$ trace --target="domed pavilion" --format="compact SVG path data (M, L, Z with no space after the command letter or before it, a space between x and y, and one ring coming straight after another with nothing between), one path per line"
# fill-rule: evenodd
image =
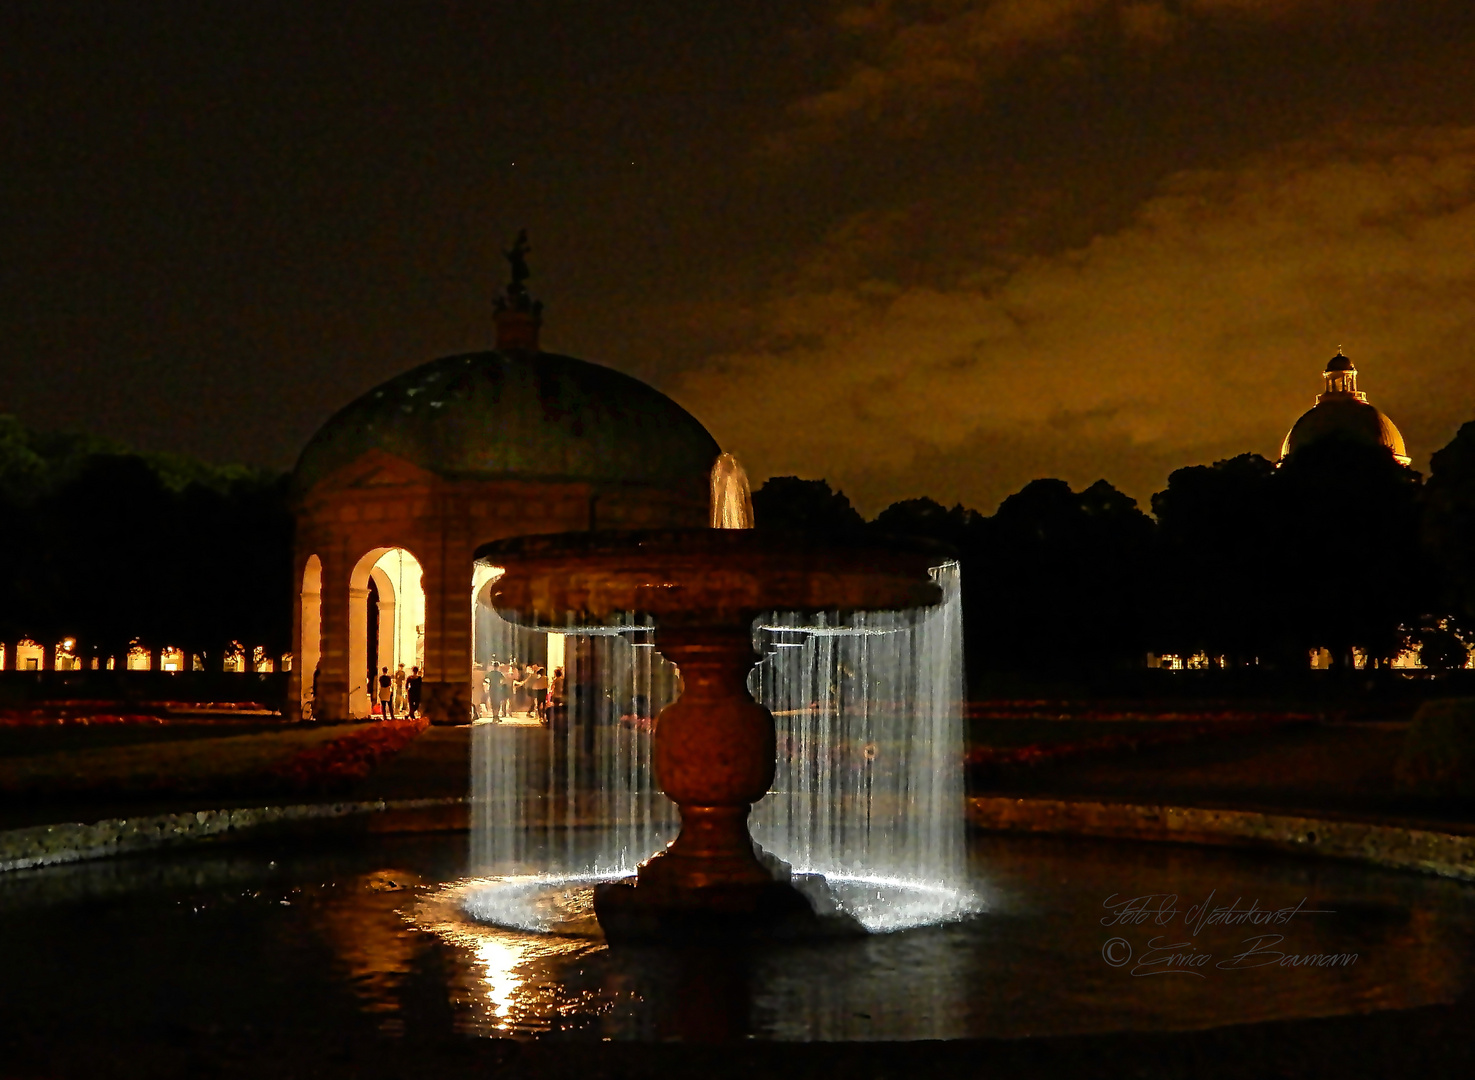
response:
M474 592L488 583L474 579L473 554L483 543L520 535L600 528L705 526L709 519L709 474L720 448L701 424L675 402L638 380L592 362L540 351L541 306L526 294L525 238L509 253L514 279L498 301L496 350L434 359L366 392L332 417L304 448L296 467L296 572L302 588L294 628L293 703L306 705L316 676L315 715L322 720L370 716L376 672L420 666L424 677L423 711L434 720L462 722L470 715Z
M1351 360L1339 351L1328 363L1324 371L1325 389L1313 406L1296 421L1283 442L1279 459L1283 461L1300 448L1328 437L1337 437L1386 447L1400 464L1407 466L1410 462L1401 433L1390 419L1367 400L1367 395L1357 390L1357 371Z

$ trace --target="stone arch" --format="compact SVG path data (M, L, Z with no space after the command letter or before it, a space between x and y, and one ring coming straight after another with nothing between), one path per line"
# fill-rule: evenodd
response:
M483 691L483 684L489 664L513 662L521 668L532 662L547 666L549 634L506 622L496 612L490 597L503 570L474 563L471 584L471 702L474 719L492 716L492 708ZM561 645L563 635L556 635Z
M424 667L424 634L426 618L425 568L423 563L406 547L384 546L372 548L359 558L349 576L348 603L348 704L350 717L361 718L372 715L373 687L369 672L371 664L394 671L397 665ZM371 582L377 601L373 614L379 622L370 656Z
M372 637L365 633L365 648L372 642L374 646L374 656L365 658L365 672L369 682L371 698L380 665L387 666L393 671L397 658L397 631L399 622L398 607L399 593L389 575L377 561L370 571L370 598L377 608Z

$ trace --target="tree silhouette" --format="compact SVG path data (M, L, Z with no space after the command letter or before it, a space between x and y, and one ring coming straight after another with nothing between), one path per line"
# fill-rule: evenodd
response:
M881 536L912 537L935 541L963 555L977 543L984 518L975 511L967 509L960 504L949 509L932 499L924 497L896 502L883 510L869 526L872 532Z
M806 533L836 538L846 538L858 535L866 522L844 494L833 490L825 480L806 480L791 476L770 478L752 494L756 528Z
M0 634L8 644L28 635L46 646L73 636L90 651L122 658L135 638L154 652L168 644L218 659L233 638L281 652L290 645L292 524L285 477L269 477L239 468L218 468L181 458L129 454L89 436L37 434L7 417L0 417L0 568Z
M1267 551L1275 619L1285 628L1282 642L1300 651L1322 646L1330 650L1337 666L1350 666L1353 646L1359 646L1376 660L1389 660L1401 650L1400 625L1413 625L1434 604L1433 581L1418 544L1421 488L1420 474L1398 463L1387 448L1329 436L1299 450L1283 463L1272 479L1270 507L1276 534L1274 548Z
M1469 658L1469 650L1462 638L1450 628L1428 629L1420 633L1418 654L1420 663L1426 668L1435 671L1447 671L1464 668Z
M1475 421L1463 425L1450 443L1432 455L1421 524L1422 546L1441 573L1444 603L1462 612L1467 619L1475 619Z
M1266 565L1275 549L1277 532L1270 505L1273 464L1257 454L1246 454L1209 465L1174 470L1165 490L1152 496L1152 508L1157 519L1159 551L1151 586L1157 609L1152 638L1160 652L1223 656L1237 666L1274 653L1273 582Z
M983 666L1016 670L1109 667L1138 663L1145 650L1148 607L1142 586L1152 551L1154 525L1132 500L1102 480L1077 493L1064 480L1036 480L1005 500L983 529L971 561L976 593L975 617L970 628Z

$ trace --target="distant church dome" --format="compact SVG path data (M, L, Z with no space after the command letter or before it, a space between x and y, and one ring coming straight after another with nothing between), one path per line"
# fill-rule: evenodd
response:
M1351 439L1365 444L1386 446L1398 462L1405 466L1411 464L1401 433L1390 419L1367 401L1366 395L1357 390L1355 365L1339 351L1328 363L1324 372L1325 388L1313 407L1297 420L1283 442L1280 457L1283 461L1298 449L1329 436Z

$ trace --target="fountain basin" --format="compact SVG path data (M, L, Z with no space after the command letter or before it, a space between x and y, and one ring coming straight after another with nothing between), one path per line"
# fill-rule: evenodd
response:
M142 1075L175 1075L146 1064L198 1033L203 1072L212 1046L227 1054L266 1033L285 1061L312 1060L322 1046L464 1054L511 1036L559 1044L724 1039L752 1042L913 1042L904 1060L927 1060L922 1040L1027 1039L1036 1055L1065 1054L1065 1036L1114 1037L1124 1060L1158 1062L1165 1032L1196 1033L1195 1048L1282 1047L1353 1045L1383 1022L1416 1039L1431 1009L1475 1019L1470 989L1475 923L1475 885L1342 862L1263 853L1076 838L974 836L966 884L984 903L976 915L903 931L805 943L760 942L738 948L609 947L591 920L583 934L509 928L473 918L462 901L484 878L470 878L465 833L364 837L305 837L18 872L0 882L0 938L8 977L0 986L10 1053L64 1024L68 1046L128 1047ZM1145 977L1102 951L1117 936L1139 951L1170 930L1224 961L1255 928L1206 925L1195 938L1181 926L1103 926L1111 895L1175 894L1183 910L1217 891L1219 901L1325 909L1275 929L1292 955L1358 954L1348 967L1258 967ZM995 1060L1012 1042L960 1049L974 1060ZM323 1075L354 1075L349 1068L326 1063ZM1069 1074L1092 1074L1089 1054ZM1265 1060L1242 1075L1274 1071ZM25 1076L24 1055L6 1059Z

